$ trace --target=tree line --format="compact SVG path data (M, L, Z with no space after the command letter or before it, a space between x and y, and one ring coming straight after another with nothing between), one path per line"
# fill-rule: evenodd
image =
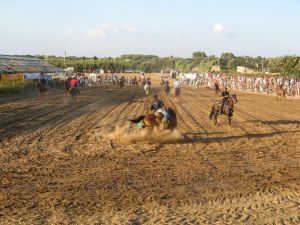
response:
M236 56L232 53L223 53L219 58L214 55L208 55L204 52L198 51L199 52L194 52L191 58L182 58L170 56L171 57L160 57L153 55L129 54L114 58L109 57L107 58L98 58L95 56L91 58L70 56L64 60L64 57L48 56L39 56L39 58L44 60L51 64L61 68L68 67L74 67L76 72L89 72L101 69L105 71L117 72L132 71L155 72L160 72L161 70L174 69L183 72L188 72L192 71L201 73L202 72L209 72L213 66L220 66L222 72L236 72L236 66L243 66L254 70L258 73L262 73L262 71L266 71L283 75L300 76L300 56L295 55L278 57L271 58L243 56Z

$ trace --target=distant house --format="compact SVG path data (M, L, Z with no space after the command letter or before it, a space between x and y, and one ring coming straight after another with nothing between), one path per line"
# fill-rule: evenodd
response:
M66 72L73 73L75 69L73 68L75 67L67 67L66 70Z
M176 79L177 75L178 75L178 71L171 69L167 69L165 70L161 70L161 78L169 78Z
M212 72L220 72L221 71L220 66L212 66L211 71Z
M50 80L52 77L51 73L52 74L58 73L63 71L63 70L41 60L36 58L19 56L1 55L0 56L0 67L1 81L3 82L9 80L14 82L17 81L21 81L25 79L37 79L39 78L41 73L46 74L49 78Z
M240 73L249 74L253 74L255 71L252 69L242 66L237 66L237 72Z
M0 73L4 74L21 73L51 73L62 72L63 70L41 60L36 58L18 56L0 55Z

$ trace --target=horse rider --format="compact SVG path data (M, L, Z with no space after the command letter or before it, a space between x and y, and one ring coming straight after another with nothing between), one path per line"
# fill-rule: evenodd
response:
M47 85L47 82L42 73L41 77L40 81L39 81L42 86L46 89Z
M228 99L230 94L229 93L227 90L227 87L225 87L224 91L221 92L221 114L224 114L225 112L224 107L225 103Z
M70 82L70 89L73 88L75 88L78 94L80 94L78 87L78 83L76 78L77 77L73 76Z
M149 76L146 81L146 85L147 83L150 87L151 83L151 78Z
M216 92L216 94L219 90L219 83L216 79L214 83L214 88Z
M179 79L176 79L175 83L174 81L174 92L175 94L177 89L178 92L178 96L180 93L180 83Z
M180 88L180 83L178 79L176 79L176 81L174 83L174 88Z
M73 88L71 87L77 88L78 84L78 83L75 76L73 76L70 82L70 88Z
M163 118L164 123L165 122L169 121L170 117L169 114L165 108L163 101L159 99L157 95L154 95L152 103L149 110L154 111L155 116L161 116L162 114Z

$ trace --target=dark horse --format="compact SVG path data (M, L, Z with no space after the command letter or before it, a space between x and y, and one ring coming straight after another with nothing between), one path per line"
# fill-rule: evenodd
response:
M44 97L47 90L46 84L41 84L43 83L39 82L36 84L37 90L38 88L39 98L43 98Z
M167 96L170 92L170 88L169 83L165 83L164 87L164 91Z
M167 121L165 121L163 120L163 116L157 116L154 114L152 114L142 115L135 119L131 120L128 121L130 121L135 124L136 124L137 127L142 128L149 128L160 127L164 129L173 129L177 127L177 117L176 113L172 108L168 108L167 111L170 117L171 118Z
M232 94L234 95L230 95L226 101L225 99L224 109L224 113L227 117L229 125L231 125L231 117L233 116L234 108L234 104L237 104L237 99L236 94ZM217 119L218 115L221 115L221 111L222 111L220 103L215 103L212 107L212 109L209 118L214 120L214 124L217 124Z
M123 89L124 85L124 79L122 77L119 82L119 85L120 89Z
M77 87L72 87L69 89L69 93L73 100L74 101L76 102L77 98L77 96L79 93L79 91Z
M174 87L174 94L175 100L180 94L180 88L178 87Z
M214 89L216 94L219 94L220 91L219 84L215 83L214 85Z

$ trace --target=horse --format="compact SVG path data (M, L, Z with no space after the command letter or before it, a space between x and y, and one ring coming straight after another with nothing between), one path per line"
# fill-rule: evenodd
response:
M145 84L144 87L145 92L148 97L151 91L151 88L149 84Z
M76 102L77 98L77 96L79 93L79 91L77 87L72 87L69 89L69 93L73 100L74 101Z
M234 108L234 104L238 104L236 103L238 102L236 94L233 94L232 96L231 94L225 102L224 107L224 113L227 117L229 125L231 126L231 117L233 116ZM215 103L212 107L211 114L210 112L209 118L214 120L214 124L216 125L217 123L217 119L218 115L221 115L221 111L222 111L220 103Z
M167 111L169 115L169 120L165 121L161 115L156 115L152 113L153 114L142 115L138 117L136 119L128 120L131 122L135 124L139 128L151 128L158 127L164 129L175 129L177 126L177 117L176 113L172 108L168 108Z
M122 77L119 82L119 85L120 89L123 89L124 85L124 79Z
M36 85L39 95L39 98L43 98L44 97L47 90L47 89L46 85L41 83L42 82L38 82Z
M166 95L168 95L170 92L170 87L168 83L167 82L164 86L164 90Z
M282 89L277 89L276 91L277 97L277 101L279 96L280 96L280 99L286 98L286 90L281 88Z
M174 87L174 97L177 98L180 94L180 88L178 87Z
M220 85L216 84L214 86L215 93L218 94L219 94L220 90L219 86Z
M146 81L144 78L141 83L142 86L145 86L147 82Z

